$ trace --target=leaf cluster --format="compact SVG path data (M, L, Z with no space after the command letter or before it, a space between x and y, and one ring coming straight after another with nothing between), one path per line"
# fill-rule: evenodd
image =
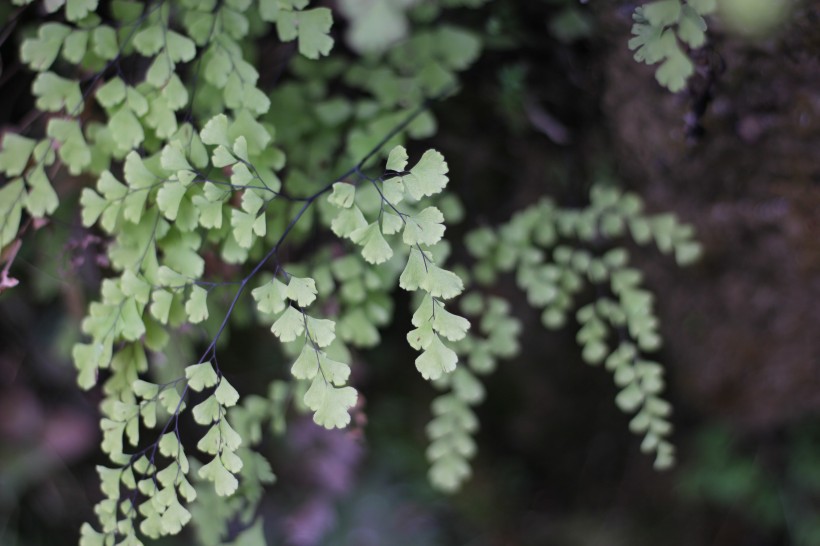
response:
M662 399L662 369L642 355L660 346L650 295L622 247L601 252L600 243L630 234L639 245L652 241L684 265L700 253L691 229L668 215L645 216L637 197L608 188L594 189L588 209L567 211L545 201L520 212L505 226L475 230L465 242L476 263L472 270L448 265L447 227L464 216L459 200L448 192L450 170L442 153L428 148L411 158L405 141L430 136L437 125L428 105L458 87L458 75L480 55L483 39L468 30L435 22L444 8L478 6L483 0L375 1L370 12L353 2L340 2L339 11L349 19L347 45L358 57L333 51L333 11L304 0L111 0L45 0L37 5L49 16L21 43L20 58L35 75L31 91L43 119L26 135L6 132L0 147L0 248L18 242L23 219L45 219L60 207L55 174L63 166L71 176L88 179L79 196L81 225L105 239L105 277L80 326L84 338L71 351L81 389L101 388L101 446L110 462L98 468L103 498L95 507L96 523L82 526L81 545L140 545L143 540L178 534L192 520L201 544L223 544L241 527L232 544L265 544L261 522L254 517L265 486L276 478L258 449L265 427L281 435L288 411L309 412L316 424L329 429L347 427L360 404L353 371L362 359L357 351L379 345L382 329L393 320L397 287L412 294L407 338L418 374L440 391L427 432L431 483L443 491L455 491L469 475L478 422L474 409L486 396L480 377L517 353L521 326L507 302L484 289L501 273L511 272L549 328L565 324L587 282L609 293L577 311L581 352L590 364L605 363L621 390L616 402L624 411L637 412L631 424L661 468L672 462L668 405ZM233 327L269 327L285 360L286 379L274 380L264 394L239 394L231 369L221 369L218 357ZM287 77L270 90L259 73L260 40L273 37L289 51ZM682 22L648 6L647 22L680 28ZM183 446L184 427L196 430L196 445ZM649 39L641 44L648 55L656 46Z
M716 0L656 0L636 8L633 17L634 23L632 29L633 38L629 41L629 48L635 51L634 60L650 65L660 63L656 71L656 78L659 83L673 92L678 92L684 88L688 79L694 72L694 65L682 46L695 49L705 45L707 25L704 16L716 10Z

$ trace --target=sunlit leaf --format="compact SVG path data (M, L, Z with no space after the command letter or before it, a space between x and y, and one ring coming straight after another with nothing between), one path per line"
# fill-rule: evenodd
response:
M407 218L404 227L403 239L405 243L412 246L417 244L432 245L438 242L443 236L445 229L443 224L444 218L438 208L430 206L426 208L419 213Z
M429 150L424 153L422 157L414 167L410 169L409 173L401 178L409 195L418 200L425 196L430 196L440 192L445 188L449 180L446 175L448 171L448 167L442 155L438 152L434 150Z
M206 301L207 295L207 291L199 285L192 286L188 301L186 303L185 308L189 321L195 324L203 321L207 319L209 315Z
M335 387L328 383L321 374L317 374L304 397L304 403L314 412L314 422L326 428L344 428L350 421L348 410L356 404L357 398L357 391L351 387Z
M185 368L185 374L189 387L194 390L199 391L216 384L218 378L210 362L205 362L203 363L191 365Z
M24 137L12 132L6 132L3 137L2 150L0 150L0 170L10 177L18 176L22 174L36 145L36 141Z
M458 358L455 352L443 344L438 336L434 335L424 352L416 358L416 366L423 378L430 380L435 380L439 378L444 374L449 373L456 369L456 365Z

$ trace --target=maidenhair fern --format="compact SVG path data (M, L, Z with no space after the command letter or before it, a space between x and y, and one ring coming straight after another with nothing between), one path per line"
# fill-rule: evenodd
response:
M20 58L36 75L31 90L43 118L25 134L5 133L0 151L0 170L6 176L0 191L0 247L17 244L22 220L47 218L59 205L55 174L63 165L70 175L92 180L80 193L81 224L106 236L106 276L81 325L84 340L71 351L82 389L101 385L101 447L110 461L98 467L103 498L95 508L97 522L82 526L82 546L132 545L179 532L192 521L201 544L223 544L238 521L243 530L234 544L264 544L261 521L253 522L263 486L276 480L268 461L256 450L266 425L281 434L290 405L327 429L348 426L359 396L351 380L352 350L379 345L381 328L392 322L396 287L413 293L406 338L419 374L443 392L433 401L429 435L430 480L440 489L454 492L469 474L478 421L473 409L485 396L480 377L517 352L520 325L506 301L483 290L501 272L511 272L549 329L562 326L584 296L591 301L576 311L583 358L591 364L606 364L620 390L616 402L623 411L637 412L630 425L661 468L673 463L668 405L662 398L662 368L647 358L660 344L651 298L623 248L607 246L628 231L639 245L652 241L685 264L698 256L691 229L668 215L644 216L637 197L608 188L594 189L588 209L567 211L545 201L518 213L507 225L474 231L465 242L475 259L472 289L464 295L467 267L448 265L447 225L463 216L458 199L447 193L450 171L443 155L432 148L410 157L404 142L431 136L437 123L428 106L458 87L458 75L480 55L482 39L467 30L434 22L442 8L480 5L482 1L374 2L393 25L375 29L372 16L349 1L339 8L350 19L348 45L363 57L333 53L332 10L301 0L114 0L101 5L97 0L13 1L52 16L22 43ZM239 393L218 357L233 328L255 324L269 326L289 364L290 379L272 381L264 395ZM642 10L648 26L640 44L646 60L671 57L666 27L675 26L678 37L696 45L685 18L704 13L706 3L665 0ZM255 67L258 42L274 31L286 49L289 77L270 89Z
M576 336L584 361L591 365L605 364L619 389L615 404L626 413L638 412L630 423L630 430L643 436L642 451L655 454L655 468L665 469L674 463L674 449L668 438L672 428L668 418L671 407L661 396L664 386L662 366L646 357L661 346L657 320L652 309L653 295L641 286L641 272L629 266L628 251L615 243L628 234L639 245L654 243L662 253L673 253L679 265L689 264L700 255L700 245L694 241L692 227L678 222L670 213L650 216L643 213L641 199L633 193L623 193L612 187L598 185L591 188L590 205L582 210L557 208L552 201L544 200L515 214L509 222L497 229L486 227L471 232L466 240L467 248L477 261L472 271L479 285L494 283L499 273L512 273L531 306L541 310L543 327L554 329L564 327L588 286L592 299L574 313L580 327Z
M635 51L635 59L649 65L661 63L656 72L656 78L659 83L673 92L681 91L685 86L688 79L694 72L694 65L683 47L700 48L706 41L705 31L707 27L704 16L713 12L717 6L715 0L657 0L638 7L633 14L634 24L632 28L633 37L629 42L629 48Z

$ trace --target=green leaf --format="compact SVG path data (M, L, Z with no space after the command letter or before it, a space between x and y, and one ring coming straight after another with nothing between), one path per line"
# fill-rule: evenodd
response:
M211 202L201 195L194 195L191 202L200 212L199 221L201 226L210 229L218 230L222 227L223 207L221 202Z
M443 375L451 372L456 369L456 365L458 358L455 352L449 348L445 346L438 336L435 334L429 344L422 354L417 357L415 362L418 370L424 379L431 380L437 380Z
M242 106L258 115L262 115L268 112L270 107L270 100L266 94L255 86L247 83L243 86L241 101Z
M184 170L191 171L192 167L188 161L182 148L182 144L178 141L172 141L163 148L161 155L161 165L163 169L174 172Z
M201 139L204 144L213 145L221 145L226 148L230 148L230 144L228 138L228 118L223 114L218 114L209 120L200 132Z
M436 304L432 326L438 333L451 341L459 341L465 337L468 329L470 328L470 324L468 320L462 317L446 311L443 304Z
M167 53L173 62L187 62L193 59L196 53L196 45L190 38L174 31L167 31L165 34L166 45L165 43Z
M261 313L272 313L277 314L283 311L286 305L286 286L275 278L269 282L257 288L252 291L252 296L257 303L257 307Z
M76 176L86 167L91 163L91 152L84 138L78 121L73 119L67 119L51 118L48 123L47 132L48 136L60 142L59 152L59 156L68 167L69 173Z
M139 379L133 382L132 386L134 393L136 396L145 400L153 400L157 395L159 391L159 386Z
M26 198L25 205L31 215L36 218L41 218L55 211L59 203L58 197L49 180L41 164L30 171L26 179L31 189Z
M419 351L425 350L430 344L435 336L431 322L425 322L419 326L419 327L408 332L407 337L408 343L415 349Z
M460 399L468 403L473 404L479 403L484 399L485 393L485 389L479 380L465 368L461 367L454 371L452 379L453 390L455 395Z
M418 244L433 245L442 239L445 229L443 225L444 217L438 208L432 206L426 208L416 215L407 218L404 227L403 240L407 245L414 246Z
M197 448L204 453L215 455L219 453L221 445L221 432L219 426L212 426L204 436L198 441Z
M294 341L304 330L304 319L303 314L292 306L288 306L284 313L274 322L271 328L272 333L283 342L287 342Z
M291 276L287 287L285 291L285 296L289 299L296 302L302 308L306 307L312 303L316 298L317 292L314 279L310 278L302 278Z
M131 341L135 341L141 337L145 332L145 326L139 309L136 301L132 298L128 298L121 304L120 317L120 331L122 336L126 339Z
M311 343L305 343L299 355L291 367L291 373L295 378L309 380L314 378L319 371L320 353Z
M386 165L387 170L400 173L404 171L408 162L408 155L405 148L399 145L393 148L389 153Z
M632 383L622 390L619 393L616 397L616 404L623 412L631 412L637 409L643 400L643 395L637 383Z
M347 281L359 277L363 274L363 266L361 261L355 255L349 254L335 260L331 264L331 270L336 279L340 281Z
M182 81L176 73L172 73L163 87L161 91L161 94L165 99L169 108L175 111L180 109L188 104L188 92Z
M82 60L86 53L89 35L89 32L84 30L74 30L65 40L63 50L62 52L65 59L74 64L79 64Z
M56 59L60 49L65 39L71 32L71 28L65 25L58 23L45 23L39 27L37 38L27 38L22 44L20 50L20 59L29 66L32 70L40 72L48 69Z
M162 529L164 534L171 535L178 534L187 523L191 520L191 513L179 503L175 493L174 493L171 501L162 515L161 520ZM176 490L173 488L169 489L172 493Z
M690 265L698 260L702 253L702 246L696 242L687 242L677 245L675 248L675 257L676 261L679 266L685 266Z
M112 60L116 58L119 53L119 47L117 41L116 31L112 27L105 25L99 25L92 30L92 44L95 54L104 60Z
M413 248L410 252L407 263L399 279L399 285L403 290L414 291L419 289L424 282L427 276L427 267L422 253L417 249Z
M105 540L106 534L102 533L99 533L95 530L87 523L83 523L80 530L81 534L79 544L81 546L105 546Z
M328 55L333 45L334 41L328 34L333 23L331 10L327 8L315 8L310 10L300 11L280 11L276 20L277 31L281 40L288 41L298 38L298 47L300 54L308 58L313 59Z
M445 492L455 492L463 481L470 475L470 468L467 462L462 456L450 454L435 460L430 467L429 478L432 484L437 488Z
M630 233L637 244L646 244L652 240L652 230L648 221L644 218L632 218L629 222Z
M100 477L100 489L107 498L118 498L120 491L119 485L122 469L109 468L98 465L96 467L97 472Z
M108 205L108 201L103 198L93 190L89 188L84 188L81 193L80 199L80 203L82 207L81 216L82 223L84 227L89 227L93 225ZM4 212L0 209L0 215ZM0 239L1 244L3 239ZM15 232L16 234L16 225Z
M188 301L186 302L185 308L189 321L194 324L201 322L207 319L209 315L207 305L207 291L203 288L197 285L192 286Z
M423 297L421 303L412 316L411 321L413 325L419 327L424 324L431 323L434 317L434 307L433 298L428 295Z
M690 5L684 5L682 9L681 18L679 22L677 31L679 38L693 48L701 47L705 43L706 39L705 32L707 28L705 20Z
M403 199L405 192L405 188L401 178L400 177L396 177L384 181L382 187L382 194L384 199L390 204L394 206L400 203Z
M63 78L51 72L41 72L35 79L32 85L32 92L37 98L36 103L37 109L53 112L64 110L69 115L76 115L79 111L83 104L83 98L78 81ZM49 122L60 121L68 122L66 120L59 120L52 118Z
M231 157L233 165L231 169L231 184L238 187L247 186L253 181L253 175L245 164L236 162ZM254 191L246 191L243 195L243 203L242 208L250 213L255 213L264 205L264 200ZM249 208L246 204L248 198L253 198L256 206ZM217 147L216 150L225 149L221 147ZM218 155L215 152L214 156ZM215 167L216 165L216 158L215 161Z
M233 148L233 152L235 156L249 163L249 159L247 147L247 141L244 136L240 135L234 142Z
M673 92L681 91L685 87L687 79L694 73L694 64L676 43L674 47L669 49L666 59L660 66L656 72L656 78L659 83Z
M350 367L345 363L333 360L327 357L326 353L321 353L319 361L323 376L327 380L337 386L343 386L347 381L350 375Z
M240 136L245 136L248 146L248 150L250 154L259 154L263 152L271 141L272 137L266 128L256 120L254 115L247 109L243 108L237 112L235 121L231 125L229 132L232 139L236 139Z
M687 0L687 5L693 8L697 13L701 15L705 15L714 12L717 8L717 4L716 0Z
M97 372L99 368L107 366L111 360L112 352L112 347L110 342L104 343L99 343L95 342L90 344L75 344L72 349L72 359L79 372L77 380L80 387L84 389L89 389L95 385L97 381Z
M219 456L215 456L210 462L200 468L198 474L200 478L213 482L215 491L220 496L229 496L233 494L238 487L238 481L235 476L228 471L223 464Z
M456 70L465 70L476 60L481 52L481 40L473 33L456 27L444 25L437 30L436 39L438 50L444 61L449 68Z
M362 246L362 255L367 262L374 264L380 264L388 260L392 257L393 253L392 249L384 238L381 232L378 221L376 221L371 224L363 228L358 229L350 234L350 238L356 243Z
M122 107L109 119L108 125L113 141L120 151L127 151L138 147L143 141L145 136L143 130L142 125L136 117L130 108Z
M152 294L152 303L150 307L150 312L153 317L163 324L167 324L170 310L173 299L173 294L165 290L155 290Z
M306 315L307 330L310 337L317 346L322 347L327 347L335 338L335 324L332 320L324 319L317 319Z
M448 171L448 166L440 152L433 150L427 150L417 164L411 169L409 174L402 177L407 193L415 199L419 200L423 197L433 195L442 191L446 186L449 180L446 175Z
M98 4L98 0L67 0L66 5L66 18L70 21L79 21L84 18L90 13L93 13L97 8Z
M321 374L317 374L308 390L304 396L304 404L315 412L314 421L318 424L328 429L345 427L350 421L349 408L355 406L357 399L357 391L351 387L334 387L323 378Z
M192 411L195 422L204 426L209 426L220 419L222 412L221 407L215 396L211 395L202 402L195 406Z
M352 233L368 225L366 220L360 209L355 204L349 208L341 210L334 219L331 224L331 229L338 237L345 238L350 237Z
M158 447L161 454L167 457L176 459L178 454L181 452L182 448L176 433L174 432L168 432L162 435L158 443Z
M232 59L229 53L223 49L209 50L209 55L206 59L204 74L205 80L220 89L225 87L227 83L229 75L234 71L232 65Z
M338 325L338 331L340 336L344 341L348 342L357 347L373 347L378 344L380 338L379 333L372 321L361 306L353 309L341 318Z
M118 201L125 197L128 193L129 189L112 175L110 171L106 170L100 176L97 182L97 188L108 201Z
M643 16L654 26L662 27L673 24L677 22L681 12L681 0L658 0L642 6Z
M328 197L328 201L332 204L340 208L348 208L352 206L354 201L356 188L350 184L342 182L337 182L333 184L333 190L330 196Z
M384 211L382 215L382 232L387 235L391 235L399 232L404 225L404 220L399 216L390 212Z
M113 78L97 89L96 96L98 102L105 108L112 108L126 99L126 86L122 79L118 77Z
M166 85L174 71L174 66L167 55L159 55L153 60L146 73L146 81L156 88L161 89ZM157 105L156 101L153 105Z
M186 367L185 372L186 379L188 380L188 386L195 391L201 391L216 384L218 378L210 362L203 362L205 363L196 364Z
M28 163L37 142L11 132L6 132L3 139L2 150L0 150L0 170L10 177L18 176L22 174Z
M249 213L235 209L231 209L231 224L233 236L237 243L242 248L249 249L253 243L254 239L254 234L261 236L265 235L266 226L265 215L262 214L258 216L254 213Z
M365 4L356 0L346 0L340 3L340 9L350 20L350 27L346 35L346 41L353 50L362 54L376 54L386 51L390 46L403 38L407 35L408 27L407 17L404 12L412 4L408 2L396 2L392 0L374 0Z
M334 127L338 126L350 118L353 109L350 100L338 97L321 103L317 104L315 108L316 115L322 124L329 127Z
M596 365L601 363L606 357L608 350L607 345L600 341L593 341L584 345L582 352L582 357L585 362L591 365Z
M450 299L460 294L463 290L463 282L456 274L450 271L440 268L431 262L427 263L427 273L420 285L421 288L428 292L434 297L440 297L444 299Z
M123 454L122 445L122 436L125 429L125 423L113 421L109 419L103 418L100 422L100 427L103 434L103 439L101 443L102 450L112 456Z
M126 103L132 111L139 116L143 116L149 112L149 104L143 95L133 87L128 86L126 89Z
M156 202L159 209L168 220L174 221L177 217L182 199L186 193L187 189L184 185L178 182L168 180L163 182L156 196Z
M134 36L132 43L137 51L144 56L149 57L155 56L164 46L164 30L160 24L154 24L143 28Z
M232 407L239 401L239 394L236 390L227 380L224 376L220 379L219 384L215 390L214 395L221 405L225 407Z

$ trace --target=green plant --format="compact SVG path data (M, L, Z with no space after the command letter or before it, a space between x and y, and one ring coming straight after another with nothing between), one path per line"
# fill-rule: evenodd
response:
M746 518L765 534L782 533L790 537L791 543L798 545L816 544L820 536L820 522L816 510L820 488L820 468L817 463L820 452L820 443L813 426L793 426L787 432L789 439L776 452L774 446L763 444L754 449L740 438L736 438L724 427L715 426L705 428L699 432L695 450L678 480L684 495L691 501L705 501L739 517Z
M348 52L331 54L332 11L301 0L159 0L155 2L67 0L44 2L38 9L65 16L43 23L21 44L20 57L36 75L31 89L43 117L29 136L5 133L0 160L6 180L0 192L0 246L19 247L24 214L34 222L47 217L61 206L54 182L62 165L71 176L91 175L96 182L80 194L82 224L106 237L107 276L81 327L85 338L72 352L81 388L102 387L102 444L111 464L98 467L104 499L96 505L97 523L82 526L82 545L134 544L178 532L193 519L203 543L223 543L230 523L238 519L243 529L234 544L262 544L261 522L253 520L264 485L276 479L267 460L254 450L267 426L281 432L288 407L310 414L323 428L347 427L358 393L350 383L351 350L379 345L379 329L392 321L396 286L412 293L415 302L407 336L419 374L446 392L433 401L428 454L432 484L453 492L469 474L477 419L471 407L483 400L484 388L476 376L490 372L498 359L515 356L520 326L507 303L487 289L499 272L512 272L548 328L562 327L586 281L597 290L577 313L583 356L592 365L605 361L621 391L615 402L626 412L639 411L630 424L661 469L673 464L668 405L662 398L662 368L641 355L660 345L650 294L640 287L641 273L629 267L627 251L611 242L629 232L640 245L652 241L685 265L700 253L691 229L670 215L644 216L638 197L597 185L588 207L572 211L546 201L520 212L505 226L475 230L466 242L477 263L446 266L450 251L445 226L464 217L458 198L447 192L449 168L442 154L432 149L410 156L404 143L433 135L437 124L428 106L458 88L458 74L478 58L483 42L469 30L435 23L441 9L482 4L467 0L428 2L377 0L369 11L343 1L339 9L348 19ZM285 381L272 372L267 393L241 396L218 361L233 328L251 324L269 325L291 367ZM259 80L260 44L295 44L281 53L290 76L270 90ZM474 286L458 303L477 326L452 311L470 279ZM195 430L196 445L186 445L184 430Z
M694 66L681 44L694 49L705 45L707 24L704 17L716 9L716 0L658 0L638 7L633 14L634 24L632 28L633 37L629 42L629 48L635 51L635 60L651 65L661 63L656 72L656 78L659 83L673 92L678 92L684 88L688 79L694 72Z

